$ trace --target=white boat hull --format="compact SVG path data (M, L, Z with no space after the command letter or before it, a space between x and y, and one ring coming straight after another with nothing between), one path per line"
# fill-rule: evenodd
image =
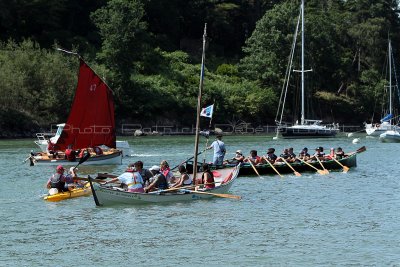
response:
M94 189L94 193L93 197L96 197L99 205L106 206L120 204L135 205L155 203L161 203L185 201L205 199L208 199L216 196L211 194L195 193L185 191L179 192L164 192L160 191L148 193L135 193L119 190L115 188L111 188L97 184L93 184ZM227 182L223 184L217 184L216 188L202 191L215 194L227 193L230 189L238 175L240 169L240 165L233 168L230 168L229 174L232 174L231 179ZM221 177L222 180L227 177Z
M392 125L387 122L384 122L378 126L370 124L366 124L366 128L365 130L368 136L371 136L378 137L382 134L393 129L394 126L395 128L395 130L400 130L400 128Z
M383 133L379 136L379 140L382 142L387 143L400 143L400 133L397 131L391 130Z
M122 152L118 150L117 151L110 154L95 155L90 157L89 159L85 161L84 165L121 165L122 163ZM56 159L50 158L43 153L43 157L42 155L33 156L33 164L36 165L50 165L48 166L57 165L74 166L78 164L79 160L79 158L78 157L76 161L69 161L65 159Z

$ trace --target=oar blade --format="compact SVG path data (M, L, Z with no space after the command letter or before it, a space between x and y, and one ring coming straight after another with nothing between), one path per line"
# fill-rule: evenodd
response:
M297 177L302 176L299 172L295 171L297 172L294 172L295 176L299 176Z
M327 173L323 170L317 170L318 173L322 175L325 175Z
M348 172L350 168L346 166L343 166L343 172L346 173Z

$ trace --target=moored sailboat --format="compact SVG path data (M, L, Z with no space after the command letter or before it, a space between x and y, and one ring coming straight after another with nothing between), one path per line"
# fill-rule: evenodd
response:
M86 161L86 165L112 164L122 164L122 151L116 149L116 139L114 109L114 103L111 89L107 85L86 63L79 55L80 64L78 81L73 102L68 119L54 143L50 143L51 147L48 152L40 152L30 157L31 165L36 165L40 164L49 165L57 165L59 164L72 165L83 156L83 153L76 153L80 151L88 151L92 156ZM66 153L67 149L73 150L74 156L67 159Z
M286 90L284 94L282 93L283 98L282 105L280 102L281 110L281 114L279 122L276 118L277 128L277 137L279 133L285 138L308 138L329 137L333 137L340 131L337 124L326 125L322 125L322 120L317 120L305 119L305 90L304 73L308 71L304 69L304 19L304 0L302 0L300 11L299 19L296 30L291 52L285 84L282 90ZM301 73L301 119L299 124L297 120L294 125L287 124L282 122L282 119L284 110L285 100L289 83L289 79L292 68L292 64L294 49L296 42L297 35L300 18L301 18L301 70L297 71ZM278 107L277 118L280 110Z

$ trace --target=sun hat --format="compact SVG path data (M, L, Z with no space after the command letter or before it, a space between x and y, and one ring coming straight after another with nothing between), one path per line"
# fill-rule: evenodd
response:
M241 154L242 156L242 151L241 150L237 150L236 152L237 154Z
M63 166L62 165L58 165L56 168L56 171L59 172L64 171L65 170Z
M148 170L153 171L160 171L160 167L156 165L154 165Z

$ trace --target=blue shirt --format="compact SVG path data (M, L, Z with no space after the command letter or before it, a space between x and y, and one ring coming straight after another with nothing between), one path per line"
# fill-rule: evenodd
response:
M213 146L214 152L214 156L224 156L226 151L224 142L223 142L219 140L215 140L211 145L212 148Z

